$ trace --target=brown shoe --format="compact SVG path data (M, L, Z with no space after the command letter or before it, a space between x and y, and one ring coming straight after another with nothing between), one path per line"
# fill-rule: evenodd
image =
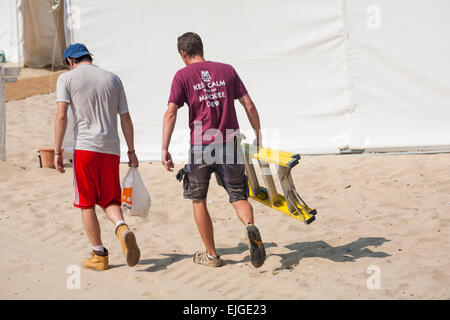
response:
M101 256L96 254L92 249L91 253L91 257L87 258L84 258L81 263L83 267L94 270L99 271L103 271L109 269L108 254L106 250L106 256Z
M246 230L251 262L254 267L258 268L262 266L264 262L266 257L266 253L258 228L252 224L248 224Z
M214 267L218 267L222 266L222 261L218 255L216 256L212 256L212 258L209 258L206 251L200 252L202 251L199 251L195 253L194 257L194 261L195 263L207 266Z
M136 239L134 233L130 231L126 224L122 224L116 228L116 235L119 240L121 244L124 255L125 255L128 266L132 266L136 265L139 261L140 257L140 251L137 245Z

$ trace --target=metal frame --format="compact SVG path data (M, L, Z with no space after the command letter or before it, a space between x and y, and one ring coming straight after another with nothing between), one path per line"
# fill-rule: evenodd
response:
M316 210L309 207L300 196L295 187L291 174L291 169L298 164L301 155L265 148L261 148L249 144L243 143L242 148L244 152L245 166L246 173L248 177L251 198L261 203L286 214L307 224L309 224L315 220ZM278 175L283 193L282 195L278 194L276 188L273 176L270 170L270 162L276 166ZM255 171L255 166L252 162L253 158L259 165L264 182L266 187L261 187Z
M5 83L11 83L17 81L17 77L20 73L21 69L20 67L6 67L0 64L0 161L6 161L6 102Z

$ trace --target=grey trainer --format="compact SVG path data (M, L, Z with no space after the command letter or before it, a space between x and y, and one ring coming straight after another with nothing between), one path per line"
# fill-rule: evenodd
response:
M263 265L266 257L266 253L258 228L252 224L248 224L246 229L248 244L250 252L250 259L253 266L257 268Z
M222 266L222 261L218 255L216 256L212 256L212 258L209 258L206 251L199 251L197 252L196 252L193 259L195 263L207 266L214 267L218 267Z

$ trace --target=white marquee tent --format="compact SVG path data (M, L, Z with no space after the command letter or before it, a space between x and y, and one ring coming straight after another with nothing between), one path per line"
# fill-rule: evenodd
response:
M51 0L0 0L0 49L4 50L6 54L7 60L19 63L18 64L37 68L51 66L62 66L62 54L66 45L66 38L64 24L64 12L63 2Z
M0 0L0 47L8 49L10 60L19 59L21 50L27 51L27 43L21 43L28 30L20 28L21 22L34 17L38 27L48 30L64 18L64 39L55 41L55 32L50 33L53 43L83 42L94 54L95 63L118 74L124 83L136 132L136 149L141 160L159 160L163 113L167 103L172 77L183 65L176 49L177 37L187 31L198 32L203 39L206 59L232 64L240 74L259 110L267 146L305 154L319 154L367 151L429 151L450 150L450 8L450 0L230 0L226 1L210 0L173 1L155 0L70 0L60 1L40 0L49 4L50 10L23 12L24 4L38 2L31 0ZM171 148L174 159L186 159L188 142L187 111L185 106L180 112ZM253 138L244 110L237 104L240 124L249 139ZM49 13L53 6L65 11L51 21ZM56 48L52 47L46 52L54 52Z

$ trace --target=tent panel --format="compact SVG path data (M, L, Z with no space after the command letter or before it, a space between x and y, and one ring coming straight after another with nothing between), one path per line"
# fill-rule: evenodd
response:
M171 82L176 71L184 66L176 49L177 37L186 31L194 31L202 35L206 59L233 64L240 75L259 108L263 128L280 136L281 148L298 152L331 153L339 152L339 147L348 137L349 118L348 114L343 46L342 8L339 2L331 0L322 1L308 0L300 4L295 1L199 1L173 1L169 4L165 1L128 1L125 7L121 1L105 1L72 0L71 5L80 8L80 28L73 30L74 41L85 43L94 54L94 62L101 66L118 74L123 79L136 132L136 147L142 160L160 160L160 147L162 131L162 116L168 100ZM181 108L171 148L175 160L186 160L189 141L187 107ZM243 108L236 102L241 128L252 135Z
M94 54L95 63L118 74L124 82L136 131L136 148L143 160L159 160L163 112L167 103L172 77L183 65L176 49L176 37L187 31L194 31L201 35L204 42L206 59L233 64L240 75L259 109L263 128L269 132L269 147L304 153L334 153L351 150L425 150L440 149L450 144L449 119L450 85L448 75L450 70L448 33L450 29L450 20L446 18L450 3L444 0L395 0L336 0L272 1L268 0L238 1L197 0L191 1L128 1L125 7L121 1L106 1L70 0L71 4L79 14L77 18L77 27L71 30L72 41L85 43ZM187 108L183 107L180 111L171 149L175 159L185 159L189 141L187 122ZM251 141L253 137L245 112L237 103L239 123Z
M23 36L24 42L23 46L24 50L24 64L27 66L38 68L54 65L55 66L62 66L62 54L65 47L65 41L64 30L61 18L64 12L63 2L58 2L59 6L55 5L54 1L50 0L35 1L33 0L23 0L23 12L24 22L23 26L24 34Z
M19 48L21 36L21 30L18 30L20 19L18 22L18 13L18 9L21 1L15 0L0 0L0 50L3 50L5 52L7 61L16 63L20 63L21 59L21 53Z
M450 2L437 0L430 1L420 0L412 2L405 0L390 1L382 0L373 1L363 0L354 0L349 2L351 15L350 30L351 37L349 52L350 59L349 76L352 80L351 101L354 111L352 115L356 125L351 148L377 151L439 149L450 145L450 82L450 71L450 43L446 40L450 32L450 21L444 18L445 13L450 12ZM379 28L371 28L367 22L373 13L368 8L375 6L379 12Z

